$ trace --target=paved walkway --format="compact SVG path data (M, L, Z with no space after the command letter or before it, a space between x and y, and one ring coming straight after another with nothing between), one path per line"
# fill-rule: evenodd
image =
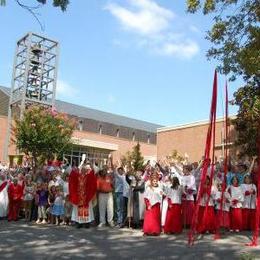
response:
M0 259L10 259L14 260L29 259L35 259L39 260L44 259L178 259L191 260L204 259L229 259L227 260L235 259L260 259L260 247L254 248L250 248L243 245L249 241L249 233L237 234L233 234L214 242L211 235L207 235L199 239L193 247L187 247L187 233L177 236L143 237L141 231L128 229L106 228L99 229L95 228L85 229L77 229L73 227L65 227L47 226L31 224L27 225L22 221L10 223L6 221L0 221ZM253 258L248 257L255 256Z

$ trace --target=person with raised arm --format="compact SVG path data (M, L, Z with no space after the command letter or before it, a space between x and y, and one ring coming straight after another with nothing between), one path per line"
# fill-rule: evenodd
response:
M77 227L79 228L83 226L88 228L90 223L94 220L94 216L92 202L96 195L97 183L96 177L91 167L90 163L86 162L86 155L82 155L82 161L79 168L74 167L71 172L69 178L69 197L70 201L73 205L72 214L71 220L77 223Z

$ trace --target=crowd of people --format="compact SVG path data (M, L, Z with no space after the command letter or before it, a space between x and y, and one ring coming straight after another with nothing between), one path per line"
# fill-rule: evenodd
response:
M224 231L237 232L254 229L256 219L255 215L257 190L257 178L258 164L256 158L249 162L229 162L227 175L224 174L224 166L222 161L215 161L213 168L213 180L211 176L211 165L210 161L205 183L200 187L200 181L204 160L194 163L179 163L173 160L166 159L160 162L147 162L142 170L134 171L128 166L121 166L120 162L114 163L111 154L103 168L97 163L91 164L83 154L81 165L69 165L67 161L61 162L53 161L36 170L31 167L29 162L25 160L21 166L14 165L12 167L0 162L0 219L11 221L23 220L27 222L34 222L40 225L71 225L77 228L83 228L95 227L100 228L105 226L121 228L125 227L138 228L143 230L144 235L159 235L163 232L167 234L177 234L191 227L194 213L196 199L198 204L198 219L195 230L199 233L214 233L220 229ZM201 196L198 200L199 186L201 191Z

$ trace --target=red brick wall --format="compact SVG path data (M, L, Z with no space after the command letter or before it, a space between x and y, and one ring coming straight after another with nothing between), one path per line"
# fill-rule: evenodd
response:
M75 137L79 138L83 138L95 141L105 142L108 143L117 144L119 149L113 153L114 160L117 160L128 151L132 149L132 147L137 143L132 141L131 141L120 138L97 134L83 131L75 131L73 135ZM7 117L3 116L0 116L0 161L3 160L3 154L6 135L7 129ZM152 144L144 143L140 142L141 147L141 151L144 157L145 156L152 156L156 157L157 152L156 145ZM11 145L9 150L9 154L15 154L15 146Z
M3 116L0 116L0 161L3 161L4 159L4 150L6 137L7 131L7 117ZM10 143L9 150L8 154L12 155L16 154L16 150L15 145L11 144Z
M4 160L3 159L3 155L5 142L6 135L7 125L7 118L5 117L0 116L0 161Z
M174 129L166 131L158 131L157 136L157 158L160 159L164 158L169 155L170 155L173 150L177 150L182 156L187 153L191 162L200 160L204 152L207 132L208 130L208 124L203 124L199 125L195 125L190 127L185 127L177 129ZM223 122L216 122L216 146L219 146L221 143L221 130L223 126ZM216 148L216 157L222 154L221 146L220 148ZM233 142L234 140L232 139L229 141ZM230 128L233 129L233 127Z

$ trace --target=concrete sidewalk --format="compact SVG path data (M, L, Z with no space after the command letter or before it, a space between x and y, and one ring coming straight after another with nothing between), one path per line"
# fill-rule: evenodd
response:
M260 259L260 247L253 248L244 246L244 244L249 242L251 233L234 234L230 234L216 241L213 240L211 235L206 235L197 240L193 247L187 247L187 235L185 232L181 235L175 236L143 237L141 230L106 228L99 229L95 228L85 229L77 229L73 227L60 226L60 227L46 225L26 224L22 221L9 223L2 220L0 223L0 259L38 259L122 259L182 259L186 260L209 259L230 259Z

